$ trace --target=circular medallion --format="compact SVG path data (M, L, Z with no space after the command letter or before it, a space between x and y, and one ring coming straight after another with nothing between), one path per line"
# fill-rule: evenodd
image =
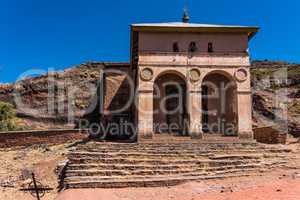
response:
M141 76L141 80L142 79L145 81L150 81L153 77L153 73L152 69L148 68L146 68L142 70L140 76Z
M192 69L189 71L190 79L192 82L196 82L200 80L200 78L201 72L197 69Z
M239 81L241 82L246 80L248 75L247 69L243 68L240 68L236 70L235 74L235 78Z

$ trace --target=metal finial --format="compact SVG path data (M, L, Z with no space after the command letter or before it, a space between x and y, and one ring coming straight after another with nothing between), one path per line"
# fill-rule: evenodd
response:
M188 9L186 8L184 8L184 11L182 21L184 23L189 23L189 19L190 19L188 12Z

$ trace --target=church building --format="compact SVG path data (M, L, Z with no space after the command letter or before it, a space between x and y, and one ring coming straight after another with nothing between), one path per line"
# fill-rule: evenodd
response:
M197 140L204 139L211 134L216 134L220 136L233 136L240 139L253 139L252 124L252 110L250 78L250 58L248 48L248 43L258 31L259 27L202 24L190 23L188 14L184 13L182 22L168 23L131 24L131 59L128 71L133 80L135 93L135 105L130 106L131 118L136 127L138 140L144 140L153 139L159 135L166 134L177 136L182 136Z

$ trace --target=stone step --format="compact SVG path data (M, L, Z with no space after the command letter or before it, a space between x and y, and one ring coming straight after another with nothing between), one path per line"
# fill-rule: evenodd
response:
M223 159L243 159L241 160L250 159L260 159L265 155L263 154L218 154L220 155L216 154L214 155L209 157L209 158L214 160Z
M207 151L222 151L241 150L245 150L252 151L250 150L257 151L255 150L272 151L284 151L282 150L267 149L253 148L206 148L194 146L178 147L137 147L133 148L123 147L105 147L107 146L99 147L92 147L89 146L85 147L77 147L77 149L81 149L91 151L95 150L98 151L102 150L111 151L117 151L121 150L128 151L153 151L157 150L162 151L160 150L166 151L164 150L171 151Z
M66 175L67 177L78 176L109 176L107 177L114 176L133 176L137 175L144 176L149 175L147 176L163 175L180 174L191 173L195 173L198 171L187 169L180 169L176 170L68 170L66 171Z
M137 175L123 176L118 175L108 176L100 176L102 175L94 176L74 176L65 178L65 181L68 182L88 181L90 180L93 181L113 180L117 180L118 179L122 180L135 179L140 179L144 180L147 179L164 178L166 179L172 177L181 177L185 178L182 176L180 176L172 174L173 175ZM187 176L190 175L190 177L195 176L209 176L213 174L214 173L200 172L198 173L192 173L186 174Z
M206 143L195 141L180 141L180 143L175 143L171 141L172 142L165 141L162 143L155 141L156 142L142 143L133 143L135 142L129 143L107 142L99 141L90 141L88 142L83 144L79 144L78 146L91 145L95 145L99 146L103 145L110 146L154 146L182 146L187 145L204 146L202 147L209 146L228 147L237 146L241 146L245 147L252 146L268 146L266 145L261 145L255 142L253 143L238 142L234 143L230 142L230 143L223 142L225 141L211 142Z
M269 161L264 161L260 163L265 166L270 168L282 165L285 165L289 162L284 160L277 161L279 160L267 160Z
M165 178L180 177L184 178L187 177L212 176L217 174L218 173L212 172L189 172L191 173L179 174L157 175L126 175L128 176L120 175L104 176L100 175L96 176L73 176L65 178L66 183L67 182L84 181L92 180L93 181L112 180L121 179L119 180L136 179L146 179L161 178ZM251 168L247 169L234 169L219 171L218 174L223 174L230 175L228 174L232 173L232 175L240 175L244 173L245 172L251 172L251 173L255 172L256 174L264 172L264 170L262 169L256 169Z
M219 153L213 153L201 154L191 153L165 154L159 154L137 153L121 153L117 152L111 153L112 152L107 153L97 152L83 152L75 151L69 153L69 157L73 157L80 158L78 157L101 158L114 158L118 159L125 158L136 158L140 157L145 158L143 157L152 158L178 158L182 159L189 158L201 158L209 157L214 159L223 158L221 157L228 158L241 158L245 159L250 158L255 158L264 156L265 157L269 157L280 156L276 154L258 153L234 153L236 152L226 153L223 152Z
M264 153L263 156L265 158L272 158L270 159L275 158L285 158L289 156L285 153L280 153L282 154L276 153Z
M236 170L243 169L258 169L262 167L263 166L259 163L253 163L249 164L235 165L224 166L208 167L203 169L206 171L218 172L226 170L233 170L238 169Z
M162 165L140 164L136 164L138 165L130 164L107 164L99 163L77 164L70 164L68 165L68 169L73 170L88 169L111 170L109 169L116 170L121 170L126 169L124 170L153 169L166 169L170 170L171 169L176 170L174 169L189 168L211 167L233 166L239 165L243 165L256 164L260 162L256 161L257 162L250 161L252 162L246 161L238 161L228 160L214 161L209 160L197 163L185 164L168 164Z
M178 148L180 147L147 147L149 148L141 147L131 148L121 147L117 147L113 148L104 146L102 147L77 147L78 152L79 151L98 152L120 152L118 151L125 152L137 152L158 153L162 153L166 152L170 153L174 152L178 153L183 152L189 153L192 152L196 152L203 153L229 151L229 152L234 151L239 152L250 152L248 153L255 152L277 153L282 153L286 152L287 153L291 152L291 150L286 148L279 149L277 148L228 148L224 149L220 148L212 149L206 149L202 147L197 147L192 146L184 147Z
M172 186L177 185L184 182L192 180L197 180L195 179L186 179L178 178L168 179L164 178L158 179L145 179L140 178L136 179L130 179L124 180L120 179L102 180L96 181L98 180L92 180L82 181L82 180L71 182L66 181L65 184L65 188L68 189L89 188L117 188L138 187L153 187L168 186Z
M155 158L119 158L114 157L110 158L92 157L69 157L70 163L73 164L103 163L108 164L116 164L120 163L125 164L135 164L133 165L140 164L162 165L175 164L195 164L208 163L211 159L203 158L183 159L179 157L177 159ZM239 162L247 161L247 160L252 162L253 161L259 162L260 158L261 157L253 156L249 156L231 155L233 156L212 157L211 162L219 161L222 162L227 159L228 160Z
M162 165L167 165L171 163L174 164L192 164L196 162L201 162L201 160L192 159L188 160L167 160L147 159L132 159L122 158L118 159L114 158L68 158L70 159L70 163L75 164L86 164L93 163L93 164L97 163L116 164L120 163L127 164L132 164L134 165L139 164L143 164Z
M257 149L274 151L276 150L270 149L260 148L256 148L250 147L252 148L236 147L230 147L226 148L216 147L211 147L207 148L200 146L186 145L188 146L152 146L148 147L140 146L131 147L125 146L118 146L114 147L108 146L91 146L77 147L77 149L81 149L92 150L94 149L99 150L116 151L119 150L138 151L155 150L175 150L179 151L188 150L207 151L211 151L215 150L219 151L230 150L257 150Z
M180 150L160 149L138 149L140 150L117 149L113 150L109 149L97 149L81 148L77 148L76 152L90 152L109 153L119 153L126 154L124 153L131 154L143 153L152 154L209 154L213 153L226 152L231 153L229 152L234 152L239 153L237 152L244 153L263 153L261 152L270 153L277 153L275 152L266 151L262 151L255 149L248 150L246 149L241 149L221 150L210 150L190 149Z
M139 143L102 143L88 142L90 143L76 145L78 146L76 147L94 147L99 148L103 147L118 148L122 147L129 148L159 148L164 147L168 148L173 147L173 148L190 147L195 147L204 149L209 148L218 148L216 149L226 148L272 148L272 146L261 145L255 144L256 145L238 144L209 144L189 143L162 143L153 143L149 144Z
M176 153L164 154L155 154L140 152L141 153L131 152L130 153L124 152L109 152L105 153L101 152L83 152L75 151L69 153L70 156L79 157L85 156L86 157L92 157L111 158L113 157L118 158L129 158L133 157L138 158L138 157L157 158L174 158L179 157L184 159L185 158L193 158L201 156L204 157L212 156L215 155L211 153L199 154L199 155L195 153L182 153L174 154Z
M286 158L291 151L283 146L279 146L262 145L255 143L205 143L193 142L171 143L158 143L153 142L136 144L134 143L123 143L119 144L115 143L91 142L83 145L78 145L68 153L69 162L66 171L66 177L64 181L67 188L82 188L99 187L106 188L129 187L144 187L174 185L190 180L199 180L213 178L222 178L261 173L276 167L282 167L287 165Z
M66 177L79 176L125 176L140 175L144 176L147 175L151 176L156 175L180 175L184 176L187 174L189 175L194 174L198 175L199 173L212 172L221 172L231 170L246 170L256 168L258 168L262 165L256 164L253 164L249 165L235 165L219 167L210 167L188 168L182 168L174 170L163 169L147 170L145 169L141 170L137 169L127 170L105 170L91 169L81 170L83 169L77 170L72 170L68 169L66 172Z
M94 144L78 145L77 148L80 149L86 149L93 150L91 149L118 150L141 150L162 149L185 150L190 149L206 151L217 150L249 150L261 150L279 152L291 152L291 149L287 148L288 147L268 146L260 145L252 146L248 146L242 145L238 146L234 145L229 145L225 146L219 145L214 145L212 144L207 146L203 145L195 144L173 144L169 145L159 144L153 144L149 145L137 144L126 145L122 144L110 145L103 144L99 143L101 144Z
M240 174L240 173L220 175L210 175L188 176L184 177L180 176L170 176L148 177L139 177L133 178L116 177L109 179L104 179L100 176L99 178L95 177L91 179L91 177L74 177L65 181L65 186L67 189L86 188L114 188L137 187L157 187L172 186L180 184L189 181L197 181L209 179L222 179L235 177L248 176L254 176L253 171L249 171L248 173L244 173Z
M116 170L141 170L143 169L148 170L153 169L157 169L174 170L184 168L195 168L200 166L204 166L206 164L196 165L195 164L187 165L183 164L179 165L144 165L138 164L140 165L126 164L105 164L98 163L94 164L70 164L68 165L68 169L73 170L81 170L90 169L107 170L111 170L109 169Z
M74 153L69 156L70 162L79 163L89 163L93 162L102 163L123 163L121 162L130 163L149 163L156 164L170 162L197 162L210 159L213 160L250 160L261 159L265 155L261 154L224 154L220 155L200 156L195 155L187 156L156 156L152 155L146 156L148 155L131 156L107 155L100 153L93 153L86 152L82 153ZM270 158L273 156L269 155L267 156Z

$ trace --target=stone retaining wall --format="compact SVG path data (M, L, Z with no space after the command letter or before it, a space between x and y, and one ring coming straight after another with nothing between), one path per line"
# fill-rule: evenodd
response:
M288 134L282 133L278 130L273 128L274 127L262 127L260 128L256 128L252 131L254 131L254 138L257 142L269 144L284 144L286 143L287 135Z
M60 144L77 140L83 139L88 137L87 131L78 130L74 129L69 129L71 130L49 130L27 131L22 131L4 132L0 132L0 148L7 148L17 146L28 146L36 144Z

